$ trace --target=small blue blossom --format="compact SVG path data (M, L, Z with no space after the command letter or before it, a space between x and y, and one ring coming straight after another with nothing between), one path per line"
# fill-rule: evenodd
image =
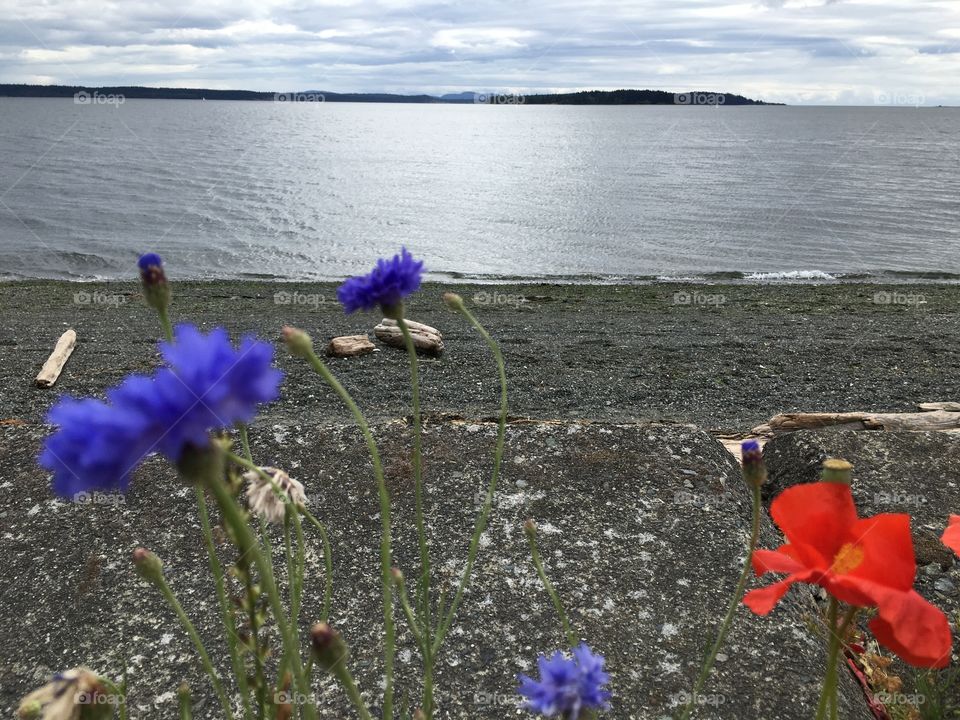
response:
M423 262L416 261L406 248L402 248L401 253L389 260L379 259L375 268L368 275L351 278L344 282L336 293L347 314L360 310L372 310L379 306L388 314L400 306L403 299L419 289L422 275Z
M519 678L521 684L517 692L525 698L528 709L547 717L558 717L564 720L577 720L583 710L602 710L609 709L610 692L603 688L609 681L609 676L603 671L604 659L601 655L594 655L585 643L573 650L573 658L568 657L558 650L551 658L541 655L538 661L540 676L539 682L523 674Z
M145 272L152 267L162 267L163 264L160 256L154 253L145 253L138 259L138 266L141 272Z
M203 447L209 442L209 431L252 420L259 404L276 399L282 374L272 367L273 347L246 337L237 350L233 348L225 331L219 328L206 335L188 324L177 327L174 343L161 343L161 352L168 365L150 377L134 375L107 392L107 401L64 399L51 410L48 420L60 428L46 441L39 463L54 473L53 488L60 496L75 497L78 493L96 489L126 489L131 472L149 453L160 452L176 463L188 445Z

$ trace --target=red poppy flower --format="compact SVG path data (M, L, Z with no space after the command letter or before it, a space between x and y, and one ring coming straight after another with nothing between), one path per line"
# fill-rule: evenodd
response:
M789 541L775 551L756 550L752 559L756 575L772 572L788 574L785 580L748 593L743 601L754 613L768 615L794 582L818 584L839 601L858 607L877 607L878 613L869 626L878 641L912 665L926 667L944 667L950 663L951 637L947 617L913 590L916 568L910 529L910 516L905 514L883 514L868 518L858 518L849 485L822 482L794 486L781 493L771 505L771 516Z
M960 515L952 515L950 518L950 523L942 537L942 542L960 556Z

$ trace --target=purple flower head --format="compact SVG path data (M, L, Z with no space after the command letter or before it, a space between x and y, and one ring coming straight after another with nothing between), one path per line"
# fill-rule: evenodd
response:
M758 486L764 484L767 478L767 473L761 446L757 440L752 439L742 442L741 451L743 474L748 484Z
M246 337L237 350L233 348L225 331L219 328L206 335L188 324L177 327L174 344L161 343L161 352L168 365L150 377L133 375L107 393L107 401L64 399L51 410L49 420L60 428L47 440L39 463L54 473L53 488L58 494L69 497L93 489L126 489L131 472L150 452L160 452L176 463L188 445L206 447L210 431L253 419L258 405L276 399L282 374L272 367L273 347Z
M417 262L406 248L402 248L401 253L389 260L379 259L375 268L368 275L351 278L344 282L336 293L347 314L360 310L372 310L379 306L389 315L401 305L403 299L419 289L422 275L423 261Z
M517 692L525 698L528 709L547 717L558 717L564 720L577 720L583 710L591 709L602 710L609 709L610 692L603 688L609 681L609 676L603 671L604 659L601 655L594 655L585 643L573 650L573 658L568 657L558 650L551 658L541 655L537 662L541 679L535 680L525 675L519 677L521 684Z
M159 255L152 253L145 253L138 259L138 266L141 272L145 272L152 267L162 268L163 263Z

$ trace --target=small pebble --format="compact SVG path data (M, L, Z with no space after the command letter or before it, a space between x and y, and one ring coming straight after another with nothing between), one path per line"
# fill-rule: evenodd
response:
M718 653L716 656L716 661L719 662L726 662L728 659L728 655L727 655L723 653Z
M956 587L952 581L946 578L939 578L934 585L935 590L940 593L946 595L951 595L956 594Z

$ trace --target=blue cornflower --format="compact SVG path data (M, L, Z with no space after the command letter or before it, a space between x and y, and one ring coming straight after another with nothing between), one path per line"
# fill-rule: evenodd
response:
M146 253L139 258L138 262L145 298L148 304L159 312L164 314L169 305L171 294L161 259L156 253Z
M402 248L401 253L389 260L379 259L375 268L368 275L351 278L344 282L336 293L347 314L360 310L372 310L379 306L385 314L391 317L400 314L403 299L419 289L422 275L423 261L417 262L406 248Z
M161 343L161 352L168 365L150 377L133 375L107 393L107 401L64 399L51 410L49 420L61 428L47 440L39 462L54 473L53 488L58 494L70 497L91 489L126 489L131 472L147 454L157 451L177 462L187 446L206 447L210 431L253 419L258 405L276 399L282 374L272 367L273 347L246 337L237 350L233 348L225 331L219 328L206 335L188 324L177 327L174 343Z
M550 658L541 655L538 661L540 680L535 680L525 675L520 675L518 693L526 699L526 708L548 717L559 717L565 720L577 720L583 710L591 709L602 710L609 709L610 692L603 688L609 681L609 676L603 671L604 659L601 655L594 655L585 643L573 650L573 659L558 651Z
M141 273L146 272L149 268L154 267L162 268L162 261L159 255L155 253L145 253L138 259L138 266L141 272Z

